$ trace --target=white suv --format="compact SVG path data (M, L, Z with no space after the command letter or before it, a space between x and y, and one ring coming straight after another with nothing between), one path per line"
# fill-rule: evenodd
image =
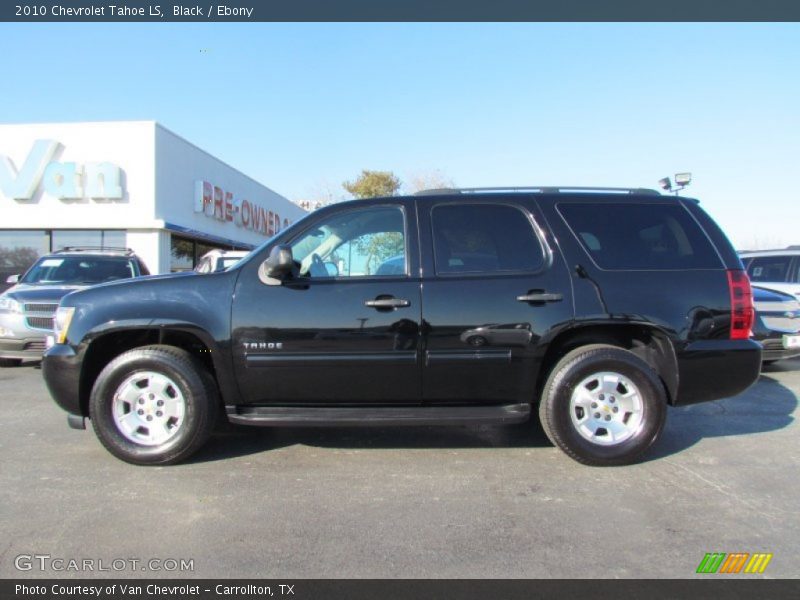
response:
M206 253L200 260L194 270L200 273L209 273L223 271L237 263L240 259L249 254L249 251L222 250L216 249Z
M791 294L800 300L800 246L792 246L783 250L775 250L744 252L739 254L747 270L751 282L755 285L780 291Z

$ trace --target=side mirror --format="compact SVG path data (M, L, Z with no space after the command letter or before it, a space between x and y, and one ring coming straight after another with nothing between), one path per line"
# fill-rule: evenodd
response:
M19 282L20 276L19 274L9 276L6 280L6 284L16 284Z
M270 253L269 258L262 263L259 268L259 277L264 284L271 285L280 285L281 281L293 272L295 265L291 248L287 245L278 245L273 247Z

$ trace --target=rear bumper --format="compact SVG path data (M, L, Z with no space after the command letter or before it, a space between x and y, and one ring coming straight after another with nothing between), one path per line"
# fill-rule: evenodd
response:
M47 350L42 361L42 373L47 387L55 402L63 409L72 415L87 416L82 413L80 399L80 380L81 358L70 345L57 344Z
M760 374L762 355L762 346L754 340L704 340L690 343L677 355L679 370L679 386L675 405L679 406L714 400L734 396L746 390L757 381Z

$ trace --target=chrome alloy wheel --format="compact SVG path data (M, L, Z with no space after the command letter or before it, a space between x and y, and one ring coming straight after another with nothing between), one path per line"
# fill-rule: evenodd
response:
M157 446L166 442L178 432L184 421L186 406L184 397L176 383L168 377L160 373L147 371L139 371L125 379L115 392L112 407L114 422L121 433L129 441L146 446Z
M583 438L595 444L609 446L620 444L633 436L640 430L643 420L643 402L639 389L630 379L618 373L605 371L592 374L584 379L575 387L570 400L570 415L573 426Z

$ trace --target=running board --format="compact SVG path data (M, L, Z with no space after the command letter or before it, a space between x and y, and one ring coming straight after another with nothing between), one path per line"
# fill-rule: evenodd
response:
M531 413L531 406L527 404L511 404L487 406L420 406L398 407L302 407L226 406L228 421L237 424L264 426L397 426L494 424L509 424L527 421Z

